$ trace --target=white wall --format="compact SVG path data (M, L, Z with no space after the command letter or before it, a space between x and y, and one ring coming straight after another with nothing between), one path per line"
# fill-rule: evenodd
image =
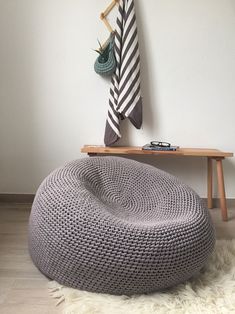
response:
M99 18L99 13L109 4L109 0L90 1L72 0L0 0L0 160L0 193L34 193L40 182L51 170L67 161L80 157L80 149L83 144L102 144L106 116L109 85L108 81L100 78L93 72L93 65L96 55L91 49L97 47L97 37L103 40L109 35ZM235 0L136 0L136 5L142 61L142 91L144 102L144 119L143 128L139 131L134 129L128 122L122 125L123 138L118 144L142 145L151 140L166 140L181 146L217 148L235 152L235 125L234 121L235 111ZM206 197L206 169L205 160L190 158L146 159L150 162L177 175L196 190L202 196ZM233 159L224 161L227 192L227 196L235 198L235 163Z

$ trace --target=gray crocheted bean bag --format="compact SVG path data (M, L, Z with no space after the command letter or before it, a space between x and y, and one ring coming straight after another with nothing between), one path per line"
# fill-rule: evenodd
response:
M149 165L128 159L113 157L92 157L74 161L56 170L44 180L37 193L33 204L29 226L29 247L33 261L42 273L64 285L93 292L116 294L135 294L151 292L173 286L188 279L199 271L213 250L215 240L214 231L208 211L203 206L197 194L191 189L174 177Z

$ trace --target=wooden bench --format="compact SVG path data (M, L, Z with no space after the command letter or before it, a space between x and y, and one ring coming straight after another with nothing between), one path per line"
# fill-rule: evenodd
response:
M224 158L229 157L233 157L233 153L229 152L225 152L215 149L188 148L180 148L176 151L148 151L144 150L140 147L111 147L99 146L85 145L81 150L82 153L86 153L90 156L99 155L145 155L168 156L174 156L185 157L189 156L194 157L207 157L207 200L209 209L213 208L213 201L212 197L213 185L213 160L215 160L216 164L218 184L221 212L223 221L227 221L228 217L227 212L226 196L225 191L223 170L223 166L222 162Z

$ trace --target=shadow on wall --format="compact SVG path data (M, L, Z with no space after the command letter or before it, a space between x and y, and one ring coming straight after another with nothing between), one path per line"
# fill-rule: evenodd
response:
M21 7L21 1L2 1L0 5L0 33L1 41L0 58L1 62L0 83L0 101L1 105L0 126L0 143L1 141L0 170L1 175L0 184L0 193L23 193L27 190L32 190L31 182L37 180L35 171L36 167L37 146L35 130L35 108L36 104L34 90L33 66L32 17L32 13L34 2L28 2ZM28 180L30 174L32 180Z
M140 156L134 155L132 156L123 156L126 158L134 159L141 162L151 165L169 173L179 178L183 182L189 186L193 189L201 196L199 197L207 198L207 158L190 157L184 158L186 157L152 156ZM224 167L224 171L225 189L227 198L234 199L233 194L234 188L234 174L235 168L233 158L226 158L223 162ZM217 177L216 164L217 163L213 162L213 198L219 198L219 195L217 183Z
M179 157L173 156L175 157L163 156L141 156L133 155L131 156L123 156L126 158L134 159L140 162L146 163L173 175L179 178L183 182L192 188L202 197L207 197L207 164L206 159L202 158L192 157L185 158ZM217 191L217 187L215 184L214 189L214 196L218 195ZM199 185L195 187L192 186L192 182L198 182ZM216 183L216 176L213 177ZM197 172L194 171L197 169Z
M143 99L143 120L145 131L152 132L154 125L158 125L158 122L153 115L153 111L152 110L153 106L158 106L154 101L157 97L153 97L156 90L156 81L154 75L154 73L151 69L149 62L149 60L153 60L154 58L150 49L147 49L148 45L149 38L145 26L144 19L141 13L145 4L143 1L135 1L136 13L137 22L139 39L140 52L141 62L141 87Z

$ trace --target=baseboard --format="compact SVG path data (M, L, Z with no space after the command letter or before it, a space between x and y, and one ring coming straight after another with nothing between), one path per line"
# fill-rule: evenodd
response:
M227 208L230 208L235 207L235 199L233 198L227 198ZM216 208L220 208L220 199L218 198L214 198L213 201L213 207ZM205 207L207 207L207 198L202 198L203 204L204 202Z
M33 202L35 195L33 194L0 194L0 203L33 203ZM235 207L235 199L233 198L228 198L227 201L227 206L228 208ZM214 198L213 201L213 206L219 208L220 206L220 202L219 198ZM202 198L202 200L205 206L207 206L207 200L206 198Z
M33 202L35 195L33 194L0 194L0 202L3 203L33 203Z

